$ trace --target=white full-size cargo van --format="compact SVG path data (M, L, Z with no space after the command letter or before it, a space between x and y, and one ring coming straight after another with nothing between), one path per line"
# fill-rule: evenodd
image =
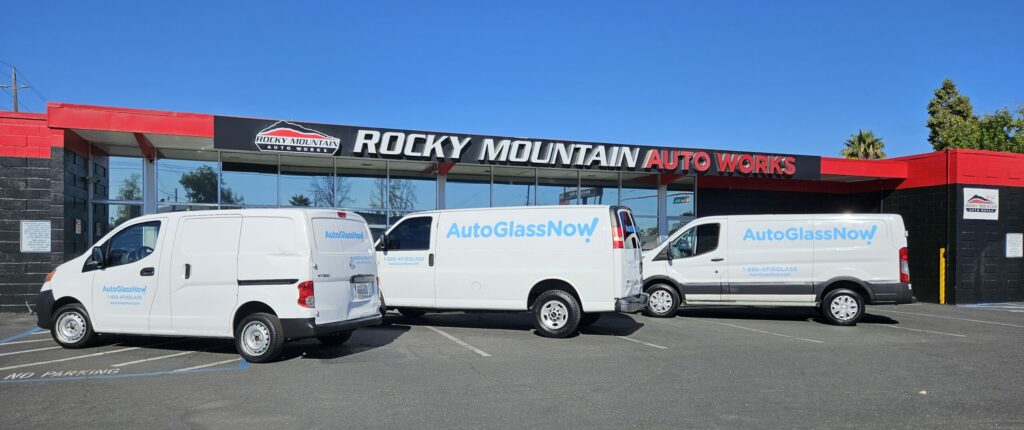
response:
M37 309L39 327L50 329L55 341L66 348L85 348L97 335L106 333L234 338L240 354L249 362L267 362L280 354L284 340L315 337L328 346L344 343L356 327L379 324L381 317L372 240L365 221L356 213L333 210L275 209L249 209L154 214L132 219L107 234L87 253L63 264L49 275L40 292Z
M681 305L815 306L826 320L836 325L854 325L863 315L866 304L904 304L914 302L909 276L906 232L902 218L894 214L820 214L816 215L768 215L716 216L696 219L680 229L667 240L644 255L645 291L651 295L646 314L657 317L674 316Z
M538 333L551 337L564 337L597 320L601 312L636 312L642 310L647 298L641 291L641 247L633 217L628 208L612 206L550 206L467 209L434 211L410 214L391 227L379 241L377 255L381 289L386 307L397 308L404 316L417 317L428 311L532 311Z

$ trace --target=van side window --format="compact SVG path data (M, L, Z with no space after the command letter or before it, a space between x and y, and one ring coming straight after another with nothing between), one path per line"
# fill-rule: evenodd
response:
M688 229L684 232L674 241L670 244L669 249L673 258L685 258L705 254L714 251L718 246L720 230L720 224L714 223L700 225L696 227Z
M626 210L618 210L619 219L619 223L623 230L625 243L624 244L626 249L633 249L640 248L641 244L639 238L639 233L630 211Z
M160 221L152 221L131 226L121 231L112 237L107 245L105 267L111 267L133 263L146 257L153 253L156 245L160 227Z
M402 221L389 232L387 236L388 240L387 250L429 250L431 234L432 217L416 217L408 219Z

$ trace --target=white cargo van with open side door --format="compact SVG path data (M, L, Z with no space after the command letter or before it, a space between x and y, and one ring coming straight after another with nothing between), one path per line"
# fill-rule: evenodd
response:
M39 327L51 329L53 338L67 349L87 346L97 334L107 333L234 338L240 354L249 362L265 362L279 356L284 340L315 337L329 346L344 343L356 327L379 324L381 319L371 235L363 219L353 212L330 210L276 209L250 209L155 214L132 219L107 234L86 254L65 263L48 276L40 292L37 308Z
M378 264L384 303L407 316L416 317L427 311L532 311L538 333L552 337L568 337L580 327L591 324L604 312L636 312L643 309L647 296L641 292L641 248L632 214L628 208L611 206L550 206L467 209L421 212L405 216L378 241Z
M910 283L906 232L902 218L894 214L817 214L813 215L767 215L715 216L696 219L681 228L666 241L644 254L645 290L651 295L646 314L658 317L673 317L680 305L707 305L800 306L817 307L826 320L837 325L854 325L863 315L866 304L901 304L914 302Z

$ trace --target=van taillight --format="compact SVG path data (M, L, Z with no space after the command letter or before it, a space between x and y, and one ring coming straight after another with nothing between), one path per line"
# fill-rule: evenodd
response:
M338 211L337 214L339 218L343 218L343 219L347 218L347 213L343 211Z
M621 226L615 226L612 231L613 235L612 239L612 243L613 249L624 249L624 241L623 230Z
M899 259L900 281L902 283L910 283L909 262L909 255L907 247L902 247L899 251Z
M314 285L313 281L306 281L299 284L298 287L299 294L298 303L300 306L308 308L314 308L315 304L314 291Z

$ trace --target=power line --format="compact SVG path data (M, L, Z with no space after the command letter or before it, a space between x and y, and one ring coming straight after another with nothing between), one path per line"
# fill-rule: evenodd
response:
M43 103L45 105L48 99L37 89L35 84L30 80L22 72L22 79L28 86L27 88L37 96ZM13 65L4 61L0 60L0 64L5 65L14 69ZM7 76L10 77L6 72L2 72Z

